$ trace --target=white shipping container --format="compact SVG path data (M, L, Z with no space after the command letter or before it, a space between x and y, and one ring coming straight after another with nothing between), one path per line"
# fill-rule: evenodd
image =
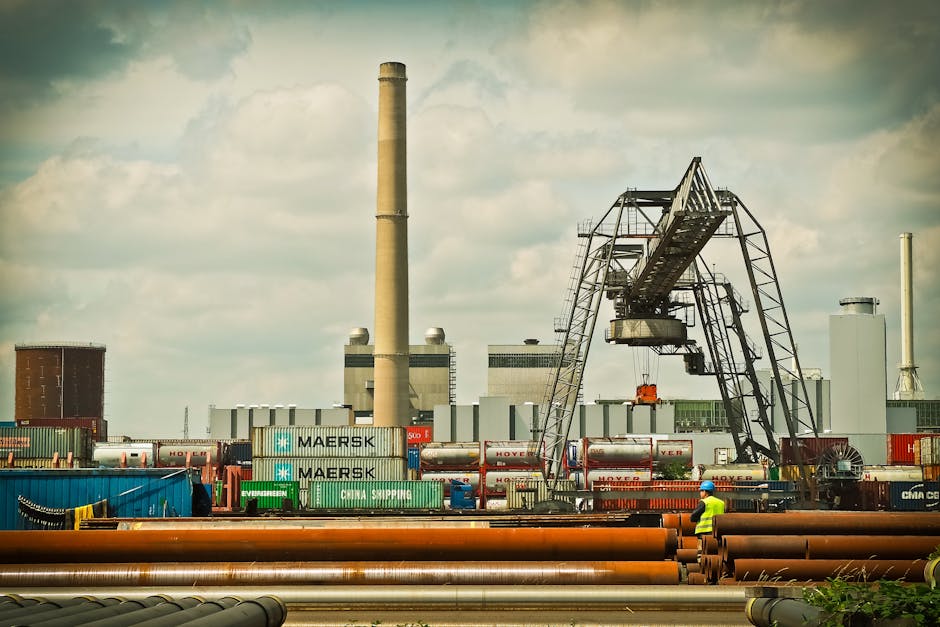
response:
M280 426L253 427L251 434L253 458L264 457L304 457L319 458L334 457L338 458L367 457L382 458L407 457L407 431L402 427L310 426Z
M693 468L692 478L696 481L702 480L725 481L767 480L767 468L761 464L719 464L717 465L699 465Z
M360 480L365 481L384 480L401 481L407 479L407 459L398 457L351 457L347 458L329 457L318 458L308 457L255 457L252 461L252 479L258 481L299 481L301 490L308 488L310 481L335 480Z
M861 481L910 481L919 482L924 480L923 467L919 466L879 465L867 465L863 467Z
M479 495L480 475L479 471L463 471L455 470L453 471L421 471L421 480L431 481L430 480L440 481L444 483L444 495L449 497L450 493L451 480L456 480L473 487L473 494Z

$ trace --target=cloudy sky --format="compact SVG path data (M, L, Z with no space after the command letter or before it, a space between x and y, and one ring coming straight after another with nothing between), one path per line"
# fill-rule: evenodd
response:
M342 401L342 353L351 327L373 327L377 82L379 64L398 60L407 66L411 342L421 344L426 327L442 326L457 352L458 403L470 403L486 392L486 346L536 338L551 344L576 253L578 223L600 216L625 188L672 189L694 156L700 156L713 186L733 189L767 229L802 363L829 372L828 323L843 296L876 296L887 321L888 388L893 391L899 354L899 233L914 232L916 359L929 397L940 397L940 4L933 2L582 2L123 2L0 0L0 415L13 419L14 343L46 341L98 342L107 345L106 412L112 434L179 438L187 405L194 436L205 426L208 404L282 403L321 408ZM644 370L651 370L666 397L718 398L715 382L685 376L678 359L649 360L644 353L595 341L586 373L585 399L628 396ZM709 245L717 269L733 276L741 258L727 240Z

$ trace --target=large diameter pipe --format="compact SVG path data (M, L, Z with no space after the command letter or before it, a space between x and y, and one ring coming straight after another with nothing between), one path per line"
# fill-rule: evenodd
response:
M156 595L143 600L124 600L116 604L109 605L81 613L81 626L103 619L128 614L152 606L167 602L170 598L163 595ZM74 614L70 613L67 615L40 622L31 622L31 627L74 627L77 623Z
M825 623L826 615L824 611L798 599L786 598L752 598L747 601L745 612L746 617L751 624L757 627L816 627Z
M287 616L287 609L283 602L274 597L267 596L252 600L242 601L233 607L225 609L209 616L186 623L186 627L278 627L283 624Z
M223 555L231 561L334 561L359 560L414 560L416 556L429 560L616 560L653 561L673 557L676 547L675 530L656 528L434 528L417 531L406 529L322 529L313 528L257 531L236 529L176 531L166 530L132 531L91 530L68 534L55 531L0 531L0 563L102 563L121 562L214 561Z
M405 65L401 63L389 62L380 65L379 90L376 234L374 380L373 426L405 426L410 424L409 399L409 342L407 205Z
M716 516L713 523L715 536L734 535L798 535L810 530L817 535L940 535L940 516L934 513L920 512L839 512L833 511L813 512L791 511L785 514L731 513Z
M225 597L213 601L209 601L175 613L165 615L157 618L153 618L142 623L138 623L138 627L175 627L179 625L188 624L192 621L211 615L216 614L224 610L235 606L242 601L238 598L232 597Z
M157 594L166 594L175 598L195 595L205 600L214 600L230 596L255 598L268 595L276 597L288 605L299 604L318 607L392 608L417 607L456 610L479 610L510 607L519 608L558 607L579 608L596 606L613 607L685 607L698 608L708 605L724 605L735 608L743 607L745 600L745 587L708 587L693 591L681 586L634 585L560 586L383 586L376 585L354 586L309 586L305 585L283 586L262 586L186 587L89 587L81 589L83 593L96 596L118 595L127 599L138 599ZM7 589L8 594L43 597L51 600L70 598L76 593L72 588L36 588Z
M731 561L743 557L781 558L792 559L805 559L807 555L807 539L803 536L751 536L730 535L720 538L725 559Z
M743 558L735 561L734 578L740 581L776 580L781 581L823 581L831 577L838 577L851 580L871 581L877 579L902 580L921 583L924 579L924 566L927 560L863 560L843 559L821 560L799 560Z
M276 585L295 584L318 585L322 584L445 585L491 584L496 585L562 585L631 584L660 585L677 584L679 579L678 564L669 561L535 562L453 562L399 561L395 562L299 562L243 563L221 562L91 564L36 564L7 566L0 573L0 588L34 586L185 586ZM691 562L697 558L692 550Z
M888 560L913 559L924 559L940 546L940 536L807 536L807 559L825 559L856 558Z
M170 600L153 606L130 612L126 614L99 619L82 627L124 627L135 626L152 619L172 614L194 607L203 603L204 599L185 595L192 594L191 591L181 591L176 599ZM134 595L122 595L123 599Z

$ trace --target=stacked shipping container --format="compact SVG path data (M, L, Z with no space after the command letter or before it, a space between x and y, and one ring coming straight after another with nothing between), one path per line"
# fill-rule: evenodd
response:
M544 450L537 441L483 441L482 450L481 482L483 486L483 508L488 509L505 509L507 505L507 485L539 483L544 481L543 471Z
M440 481L443 485L443 495L449 498L451 481L455 480L473 487L473 497L480 497L481 444L477 442L452 442L446 443L432 442L422 445L420 452L420 475L422 480L431 481Z
M70 458L72 467L86 467L91 465L93 454L93 442L88 429L78 427L64 428L42 427L14 427L0 429L0 467L37 468L50 468L67 465Z

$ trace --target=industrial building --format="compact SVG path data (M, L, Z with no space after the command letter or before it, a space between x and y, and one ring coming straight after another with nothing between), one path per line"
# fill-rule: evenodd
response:
M553 368L557 367L561 354L559 347L552 345L540 345L538 339L525 339L522 345L488 345L487 397L506 397L514 404L535 403L542 402Z
M15 409L14 418L18 421L31 419L104 418L104 371L106 346L97 344L61 343L15 344L16 360Z
M841 433L885 433L887 388L886 383L886 358L885 315L877 312L878 299L870 297L854 297L840 299L841 311L830 316L829 323L832 413L831 427L833 431Z

